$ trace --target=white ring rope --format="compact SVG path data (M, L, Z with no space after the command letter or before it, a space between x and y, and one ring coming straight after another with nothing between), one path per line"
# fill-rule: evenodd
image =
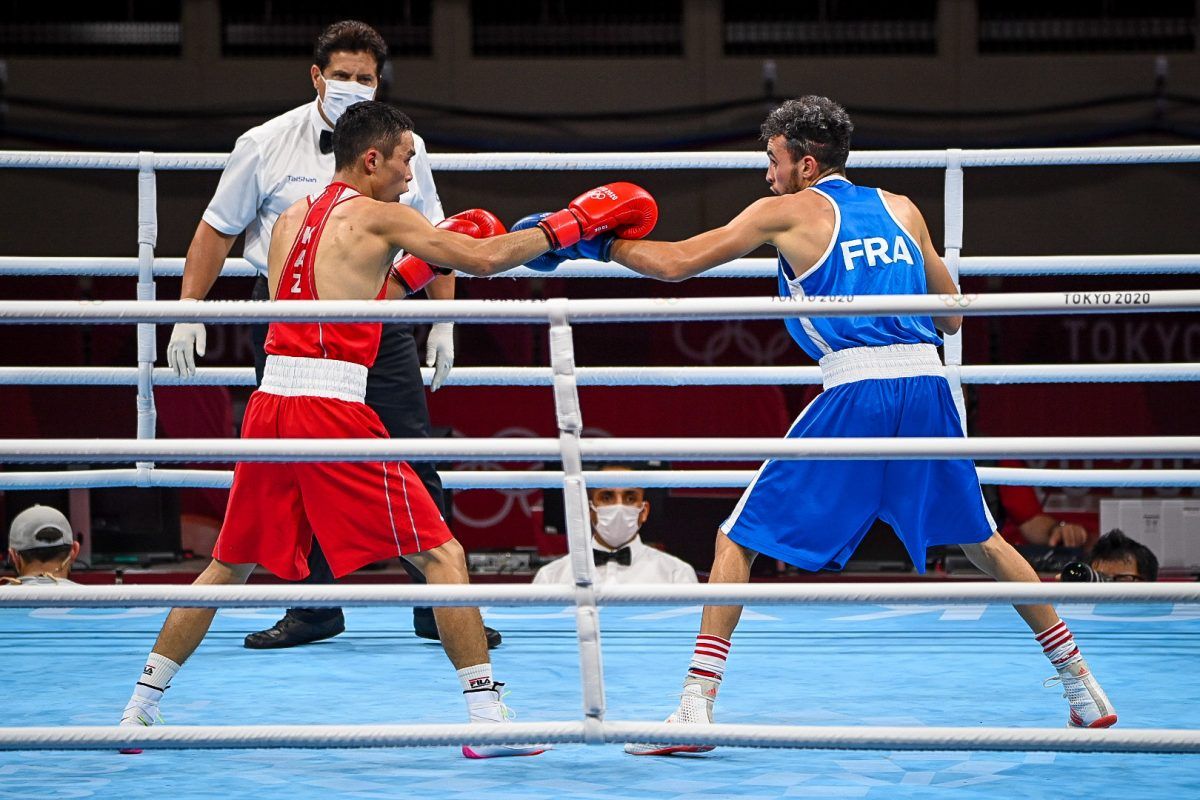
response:
M0 301L0 324L200 322L215 323L288 321L381 321L487 323L547 323L553 314L562 313L572 323L595 323L743 319L783 319L793 317L844 317L864 315L975 315L1031 314L1183 312L1200 309L1200 290L1126 290L1094 292L999 293L983 295L885 295L804 298L752 297L695 298L628 298L615 303L611 300L451 300L395 301L342 300L252 301Z
M137 277L139 273L139 260L135 257L50 257L0 256L0 275L25 276L87 276L110 277ZM153 259L153 277L182 277L185 258L160 258ZM260 273L243 258L228 258L219 275L225 277L255 277Z
M603 605L747 604L752 605L891 605L1019 603L1200 603L1200 582L1076 583L1044 582L1032 583L998 582L986 579L974 582L909 582L889 583L611 584L594 586L597 602ZM350 585L179 585L123 584L98 586L30 585L18 592L0 591L0 608L76 607L99 608L155 607L164 606L230 608L339 605L348 607L397 606L494 606L573 605L576 587L565 585L504 584L436 585L368 584Z
M960 257L960 276L1009 276L1195 274L1200 273L1200 255L1164 255ZM133 277L139 275L139 260L135 257L48 257L0 256L0 275ZM504 273L505 278L644 278L620 265L589 260L570 260L552 274L521 268ZM699 278L776 278L777 260L769 258L740 258L701 274ZM154 258L153 273L155 277L177 277L182 276L185 258ZM226 259L221 275L227 277L254 277L259 273L243 258ZM463 273L457 273L463 278L474 277Z
M580 440L584 460L760 461L765 458L829 460L846 459L887 460L941 459L1118 458L1194 458L1200 456L1200 436L1151 436L1143 437L898 437L781 439L756 437L738 438L587 438ZM0 462L15 463L158 461L168 462L303 461L557 461L561 455L558 439L540 438L462 439L182 439L160 440L132 439L0 439Z
M679 367L576 367L576 381L579 386L733 386L821 385L819 366ZM1200 363L1148 363L1140 364L1095 364L969 365L960 367L962 384L990 384L1180 382L1200 380ZM0 367L0 385L55 385L126 386L137 385L138 369L133 367ZM447 386L552 386L553 370L549 367L458 367L444 380ZM255 372L250 367L199 368L194 376L181 378L168 368L156 368L153 374L156 386L256 386ZM432 382L433 368L421 369L424 384Z
M436 153L429 155L432 169L447 171L487 171L661 169L765 169L768 163L763 150L715 152L576 153ZM1175 146L1031 148L1025 149L964 149L956 152L962 167L1146 164L1200 162L1200 145ZM228 154L210 153L134 153L24 151L0 151L0 168L140 169L147 162L155 170L198 170L223 168ZM946 168L949 157L946 150L898 150L894 151L857 151L850 154L849 168Z
M609 742L658 742L688 744L828 750L874 750L1053 751L1057 752L1200 753L1200 731L1175 729L1109 730L1102 731L1040 728L851 726L795 726L716 723L710 726L671 725L662 723L613 721L603 723L605 740Z
M0 385L67 385L90 386L137 386L138 376L138 367L0 367ZM256 377L252 367L213 367L198 369L194 376L180 378L171 368L156 368L153 372L153 382L155 386L256 386ZM425 383L429 383L432 369L422 370Z
M1123 729L1089 730L1038 728L1003 728L860 726L802 726L726 724L695 726L627 721L590 722L516 722L503 725L471 724L191 726L133 727L76 726L0 728L0 750L114 750L119 749L386 748L470 744L519 744L531 742L550 744L616 744L632 741L765 748L871 751L971 751L1200 754L1200 731L1171 729Z
M233 472L229 470L134 469L0 472L0 491L119 487L208 488L225 489L231 487ZM975 467L981 484L1060 487L1200 487L1200 469L1055 469ZM757 473L753 470L623 470L615 471L583 471L588 488L616 488L630 486L645 488L745 488ZM562 489L564 474L560 471L494 471L484 470L454 471L438 471L444 488L458 490L495 489Z
M964 257L959 259L959 276L964 277L992 277L1080 275L1176 275L1200 273L1200 255L1180 254L1176 255ZM649 279L618 264L586 260L567 260L552 275L522 267L504 273L498 277L521 278L586 278ZM778 271L777 260L772 258L740 258L701 273L698 278L776 279ZM457 273L461 278L476 277L463 273ZM0 259L0 275L4 260Z
M491 724L325 725L201 726L117 727L84 726L0 728L0 750L56 749L61 750L110 750L130 748L147 749L362 748L433 746L437 745L522 743L531 741L548 744L585 743L585 723L559 722Z

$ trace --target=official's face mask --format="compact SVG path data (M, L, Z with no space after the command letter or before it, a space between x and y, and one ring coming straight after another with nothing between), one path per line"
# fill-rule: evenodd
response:
M326 87L322 105L323 112L331 124L335 124L350 106L359 102L373 100L377 88L370 86L365 86L355 81L330 80L320 76Z
M617 548L629 542L636 534L640 526L639 521L644 504L634 506L619 504L596 506L590 505L596 515L595 532L598 538L608 547Z

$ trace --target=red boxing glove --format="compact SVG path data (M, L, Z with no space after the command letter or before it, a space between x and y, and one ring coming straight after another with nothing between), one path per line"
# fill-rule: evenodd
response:
M504 226L496 216L490 212L480 209L470 209L447 218L438 223L435 227L478 238L488 238L505 232ZM451 270L432 266L423 260L411 254L407 254L392 265L389 274L406 290L406 294L412 294L422 289L438 275L450 274Z
M481 209L470 209L449 217L448 220L465 220L473 223L478 226L480 234L470 234L477 238L489 238L507 233L506 228L499 218L491 212ZM438 227L444 227L440 223Z
M438 223L435 227L440 229L447 230L462 234L467 235L473 238L485 238L485 235L478 224L462 215L456 215L447 218Z
M582 239L590 239L599 234L609 232L619 238L636 239L647 236L657 223L658 213L657 206L652 196L642 188L632 183L618 182L598 187L575 198L566 209L551 214L538 224L546 235L553 251L572 246Z

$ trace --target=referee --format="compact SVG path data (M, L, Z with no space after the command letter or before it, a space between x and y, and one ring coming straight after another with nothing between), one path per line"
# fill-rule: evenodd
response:
M310 74L318 98L248 131L237 140L213 196L196 230L186 256L180 299L201 300L207 296L238 236L245 232L244 256L259 273L251 299L268 301L267 256L271 231L277 217L293 203L327 185L333 174L332 128L345 109L357 102L373 99L387 55L387 45L375 29L361 22L349 20L333 23L318 36ZM384 324L378 356L368 375L366 402L378 415L393 438L430 436L430 424L412 325ZM341 608L291 608L273 627L246 636L245 647L259 649L290 647L329 638L344 631L344 616ZM437 224L444 216L421 137L414 134L411 189L399 198ZM181 377L195 374L195 357L205 355L205 327L200 323L176 323L168 347L168 363ZM453 364L453 323L433 324L426 343L426 360L434 367L433 392L440 388ZM444 516L445 508L441 481L432 463L415 461L412 465ZM311 573L305 583L333 583L333 574L314 536L308 563ZM415 608L415 634L430 639L440 638L431 608ZM266 325L253 325L256 378L261 384L265 360ZM454 275L438 276L425 290L432 299L454 299ZM427 582L418 569L400 559L414 583ZM497 646L502 638L496 630L486 628L489 648Z

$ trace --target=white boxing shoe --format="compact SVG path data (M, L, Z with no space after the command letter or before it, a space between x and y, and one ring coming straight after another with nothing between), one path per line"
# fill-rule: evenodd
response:
M1113 706L1089 669L1085 660L1081 657L1058 669L1058 675L1044 682L1047 687L1056 683L1062 683L1063 695L1070 704L1068 727L1081 728L1108 728L1115 724L1118 718Z
M159 711L158 703L147 698L134 695L126 706L119 724L120 727L139 726L149 727L163 720ZM139 754L143 752L140 748L125 748L118 751L122 754Z
M516 713L507 707L503 701L503 683L494 683L492 688L485 691L490 697L488 702L470 705L470 723L480 723L503 724L516 717ZM474 744L461 746L463 757L475 759L539 755L552 747L549 745Z
M689 677L685 682L679 706L665 721L670 724L708 725L713 723L713 708L719 684L715 681L693 677ZM697 745L677 745L634 743L627 743L623 750L628 754L642 756L658 756L682 753L702 753L712 751L715 746Z

